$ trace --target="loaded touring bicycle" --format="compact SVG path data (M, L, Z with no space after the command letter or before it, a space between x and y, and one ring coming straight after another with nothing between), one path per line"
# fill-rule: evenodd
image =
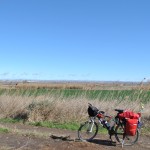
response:
M115 117L109 116L107 114L106 116L104 111L101 111L95 107L90 104L89 103L88 112L89 116L89 120L85 122L82 124L81 125L78 130L78 138L83 141L92 141L98 133L98 124L99 124L108 130L108 134L109 134L111 141L112 139L112 135L114 135L116 139L122 146L123 148L123 145L132 145L136 143L138 141L139 137L139 131L141 127L141 113L135 113L131 111L126 110L116 109L115 110L117 113Z

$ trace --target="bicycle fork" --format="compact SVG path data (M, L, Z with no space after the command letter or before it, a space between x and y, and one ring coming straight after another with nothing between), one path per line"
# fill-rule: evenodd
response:
M91 123L89 126L87 131L90 132L92 132L94 125L94 120L91 119L89 122Z

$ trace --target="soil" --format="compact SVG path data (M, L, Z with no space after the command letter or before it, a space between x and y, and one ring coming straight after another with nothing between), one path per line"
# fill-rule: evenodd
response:
M38 127L27 125L25 125L18 123L13 124L9 123L0 123L0 127L8 128L11 131L7 133L0 133L0 150L82 150L93 150L91 149L98 150L121 150L119 149L128 150L150 150L150 136L148 135L141 135L139 140L138 143L132 146L125 146L122 148L120 144L116 143L111 143L109 139L109 136L107 135L102 134L97 136L96 137L92 142L82 142L78 140L77 139L77 131L73 131L58 129L53 129L42 127ZM67 137L65 138L60 138L62 137Z

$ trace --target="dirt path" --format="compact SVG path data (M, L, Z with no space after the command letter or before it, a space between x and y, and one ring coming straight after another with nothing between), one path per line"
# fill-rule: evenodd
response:
M115 145L112 145L107 135L98 135L94 141L90 143L88 142L81 142L77 140L77 131L72 131L56 129L51 129L43 127L36 127L28 125L18 124L20 123L14 124L4 123L0 123L0 127L8 128L11 132L7 133L0 133L0 150L82 150L93 150L91 149L98 150L118 150L122 149L120 145L119 144ZM123 150L150 150L150 136L142 135L138 143L133 146L128 147L124 147ZM62 136L70 136L70 140L65 141L60 139L53 139L49 136L51 135Z

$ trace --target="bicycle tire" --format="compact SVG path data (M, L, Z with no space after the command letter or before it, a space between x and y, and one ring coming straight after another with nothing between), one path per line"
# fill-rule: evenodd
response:
M139 135L139 131L137 128L136 133L134 136L125 135L124 142L124 144L122 145L129 146L130 146L134 144L138 141ZM117 127L116 125L115 132L115 136L116 140L120 143L122 143L123 139L124 131L124 125L120 125L120 123Z
M97 135L98 131L98 126L96 122L93 123L95 124L91 123L93 122L91 121L92 122L88 121L86 122L79 127L78 132L78 138L82 141L88 141L88 142L92 141L93 138ZM91 129L89 132L89 130L92 125L93 124L93 128L91 132Z

